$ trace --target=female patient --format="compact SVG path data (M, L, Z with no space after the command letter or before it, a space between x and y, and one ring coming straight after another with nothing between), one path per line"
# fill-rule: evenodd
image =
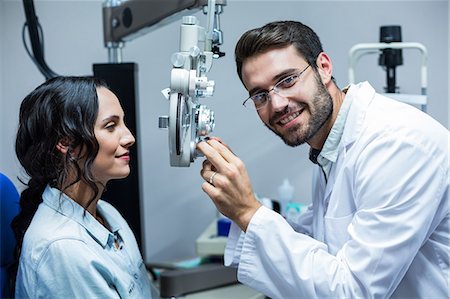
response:
M15 294L17 298L150 298L150 282L134 236L128 225L115 208L100 199L108 180L125 178L129 173L129 148L134 144L135 139L124 123L124 113L116 96L96 79L84 77L56 77L39 86L24 99L20 108L19 127L16 142L16 155L30 179L21 195L21 211L12 224L16 235L19 261Z

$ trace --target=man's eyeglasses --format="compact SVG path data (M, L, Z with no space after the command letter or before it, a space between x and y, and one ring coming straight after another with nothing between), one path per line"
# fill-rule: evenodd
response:
M246 108L250 108L254 109L259 110L265 107L270 99L269 93L272 91L277 94L283 97L291 96L293 92L292 88L298 81L301 75L311 66L308 64L303 70L297 73L288 76L277 82L270 90L266 91L260 92L251 96L244 101L243 104Z

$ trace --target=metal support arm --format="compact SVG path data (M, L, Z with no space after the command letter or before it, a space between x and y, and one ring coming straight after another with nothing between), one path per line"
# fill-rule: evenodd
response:
M130 0L126 1L114 0L105 0L103 7L103 16L104 42L109 51L109 61L118 63L122 62L121 53L120 51L124 42L129 41L159 27L158 26L179 18L178 14L185 10L199 10L208 4L208 0ZM226 5L226 0L217 0L216 5Z

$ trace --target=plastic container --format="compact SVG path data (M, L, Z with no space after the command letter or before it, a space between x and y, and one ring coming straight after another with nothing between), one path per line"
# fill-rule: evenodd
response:
M281 215L286 218L286 214L288 206L289 203L292 202L293 197L294 193L294 189L287 178L285 178L282 183L278 188L278 197L280 204Z
M228 236L231 225L231 220L228 218L222 215L221 215L217 221L217 236L222 236L226 237Z
M285 215L286 220L291 221L289 222L297 223L301 214L304 209L304 207L302 204L295 202L289 202L286 208L286 217Z

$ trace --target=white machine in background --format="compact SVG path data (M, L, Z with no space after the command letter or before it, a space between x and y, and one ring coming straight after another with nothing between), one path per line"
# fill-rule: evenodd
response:
M388 92L386 95L396 100L420 107L422 111L426 112L427 104L427 49L423 44L415 42L401 42L400 26L383 26L382 25L380 33L380 41L385 41L378 43L363 43L354 45L349 52L349 83L355 83L355 66L361 56L368 54L380 54L380 65L386 67L388 88L386 88ZM408 94L396 93L395 80L395 66L403 64L400 49L415 49L419 50L421 54L420 83L421 90L420 94ZM399 36L395 37L390 36L389 31L394 27L397 29ZM391 59L382 56L387 54L388 55L400 55L400 57ZM384 36L382 36L384 29L388 29L388 33Z
M199 103L199 99L212 96L214 92L214 81L207 78L206 73L210 71L213 60L221 57L225 54L217 50L217 45L222 44L222 34L219 27L219 16L222 10L222 6L216 4L216 0L208 0L207 15L208 25L206 30L199 25L198 19L194 16L183 16L180 34L180 47L179 52L174 53L171 58L172 66L170 88L162 91L170 103L169 116L160 116L159 121L159 127L169 129L170 166L187 167L200 155L196 150L196 145L202 138L212 132L215 126L214 117L214 112Z

